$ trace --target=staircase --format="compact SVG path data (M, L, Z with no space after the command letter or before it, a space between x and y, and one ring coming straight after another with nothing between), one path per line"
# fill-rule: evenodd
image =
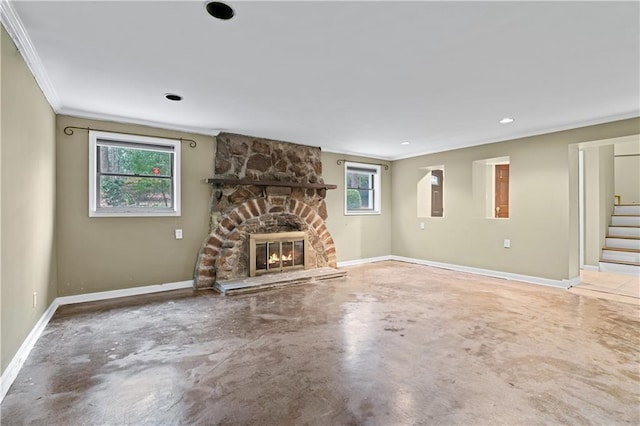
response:
M640 276L640 204L621 204L614 206L614 212L611 218L611 222L602 252L600 262L600 271L607 272L627 274Z

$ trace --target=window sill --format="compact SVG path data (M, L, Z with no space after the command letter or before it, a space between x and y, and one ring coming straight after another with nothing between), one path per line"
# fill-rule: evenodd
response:
M179 211L107 211L89 211L89 217L176 217L181 215Z
M362 211L364 212L345 212L344 215L347 216L364 216L379 215L382 213L379 211L372 211L366 212Z

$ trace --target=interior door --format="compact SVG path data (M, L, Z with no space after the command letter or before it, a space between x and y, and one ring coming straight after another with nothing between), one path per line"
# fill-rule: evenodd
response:
M505 164L503 165L495 165L495 218L509 218L509 164Z

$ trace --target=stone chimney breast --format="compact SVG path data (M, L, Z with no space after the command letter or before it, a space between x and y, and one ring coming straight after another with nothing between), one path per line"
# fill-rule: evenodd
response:
M247 277L249 273L249 235L304 231L308 242L306 256L309 268L336 267L335 244L325 225L327 210L325 201L326 189L333 189L336 185L325 185L322 176L321 148L222 132L217 138L217 147L214 168L214 178L208 180L214 184L211 201L210 232L205 239L197 260L194 280L196 288L211 288L216 281Z

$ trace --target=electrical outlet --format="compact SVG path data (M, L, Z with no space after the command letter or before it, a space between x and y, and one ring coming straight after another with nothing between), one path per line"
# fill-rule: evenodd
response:
M183 230L181 229L175 229L175 238L178 239L182 239L183 237Z
M420 229L423 230L425 229L425 224L426 223L422 222L420 224Z
M33 308L36 308L37 304L37 292L34 292L33 295Z
M503 246L505 248L510 248L510 239L504 239Z

